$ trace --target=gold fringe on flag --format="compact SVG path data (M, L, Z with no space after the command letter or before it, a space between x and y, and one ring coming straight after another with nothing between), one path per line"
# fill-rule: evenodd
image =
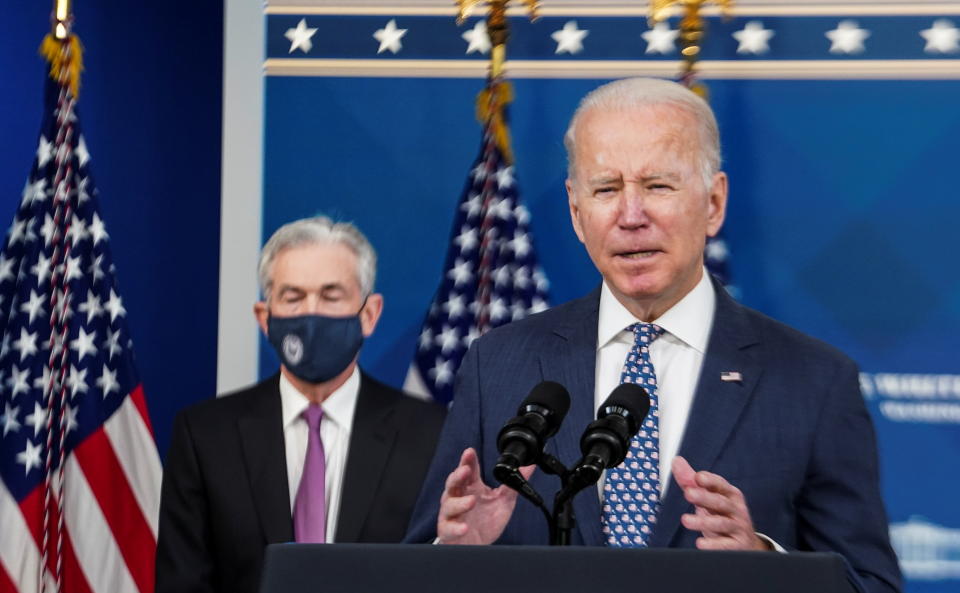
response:
M491 81L484 90L478 94L476 105L477 119L488 128L501 152L505 161L509 164L513 164L513 156L511 146L509 130L504 115L507 107L512 101L514 96L512 86L509 82L501 81Z
M39 52L50 64L50 75L54 80L67 85L74 98L79 96L80 74L83 70L82 55L83 49L78 37L73 34L68 35L66 39L61 40L56 38L53 34L47 34L42 43Z

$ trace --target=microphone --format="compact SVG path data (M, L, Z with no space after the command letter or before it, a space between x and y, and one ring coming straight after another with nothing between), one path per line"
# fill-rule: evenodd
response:
M623 461L629 448L631 439L638 431L650 408L649 394L639 385L624 383L614 389L598 410L597 419L589 424L580 441L583 457L576 468L577 482L587 485L595 483L601 478L604 469L616 467Z
M542 454L545 442L557 432L570 407L570 396L566 389L558 383L550 381L543 381L534 387L518 408L517 416L509 420L498 434L497 447L500 455L493 470L494 477L499 481L512 487L520 486L520 482L527 484L518 471L519 467L536 463Z

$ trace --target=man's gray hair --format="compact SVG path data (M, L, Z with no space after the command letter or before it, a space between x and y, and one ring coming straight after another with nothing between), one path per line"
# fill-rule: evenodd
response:
M568 177L574 178L576 126L585 113L594 109L627 111L637 108L670 105L686 111L696 120L700 166L705 188L710 189L714 175L720 170L721 161L719 131L715 116L706 101L685 87L672 81L650 78L629 78L611 82L592 91L582 99L569 123L564 139L568 160Z
M319 216L298 220L281 226L270 238L262 249L258 269L260 290L264 300L268 300L272 289L272 268L277 255L285 249L312 244L340 244L350 249L357 256L357 267L356 274L361 290L361 298L365 298L373 292L376 273L376 253L369 241L351 222L333 222L329 217Z

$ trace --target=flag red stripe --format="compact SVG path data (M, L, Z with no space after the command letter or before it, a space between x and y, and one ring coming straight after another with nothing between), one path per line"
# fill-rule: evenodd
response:
M138 384L132 391L129 396L142 417L143 421L150 433L155 439L155 434L151 423L142 384Z
M7 573L2 564L0 564L0 593L17 593L17 590L15 584Z
M43 492L43 484L42 482L21 501L19 506L29 528L38 550L42 544L43 506L44 497Z
M93 593L93 591L77 559L73 546L70 534L65 529L62 552L63 554L63 581L61 589L65 593Z
M102 427L93 433L75 449L74 454L86 477L92 491L98 502L127 565L129 571L141 593L152 593L154 584L155 556L156 543L150 527L142 513L117 457Z

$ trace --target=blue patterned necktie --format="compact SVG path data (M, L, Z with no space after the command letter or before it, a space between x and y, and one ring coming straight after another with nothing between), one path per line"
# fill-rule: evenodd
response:
M608 471L603 490L602 528L608 547L646 547L657 518L660 505L658 400L656 375L650 359L649 347L665 330L651 323L637 323L627 328L634 333L634 344L626 359L621 377L621 383L635 383L645 388L650 396L650 410L639 431L632 439L624 462Z

